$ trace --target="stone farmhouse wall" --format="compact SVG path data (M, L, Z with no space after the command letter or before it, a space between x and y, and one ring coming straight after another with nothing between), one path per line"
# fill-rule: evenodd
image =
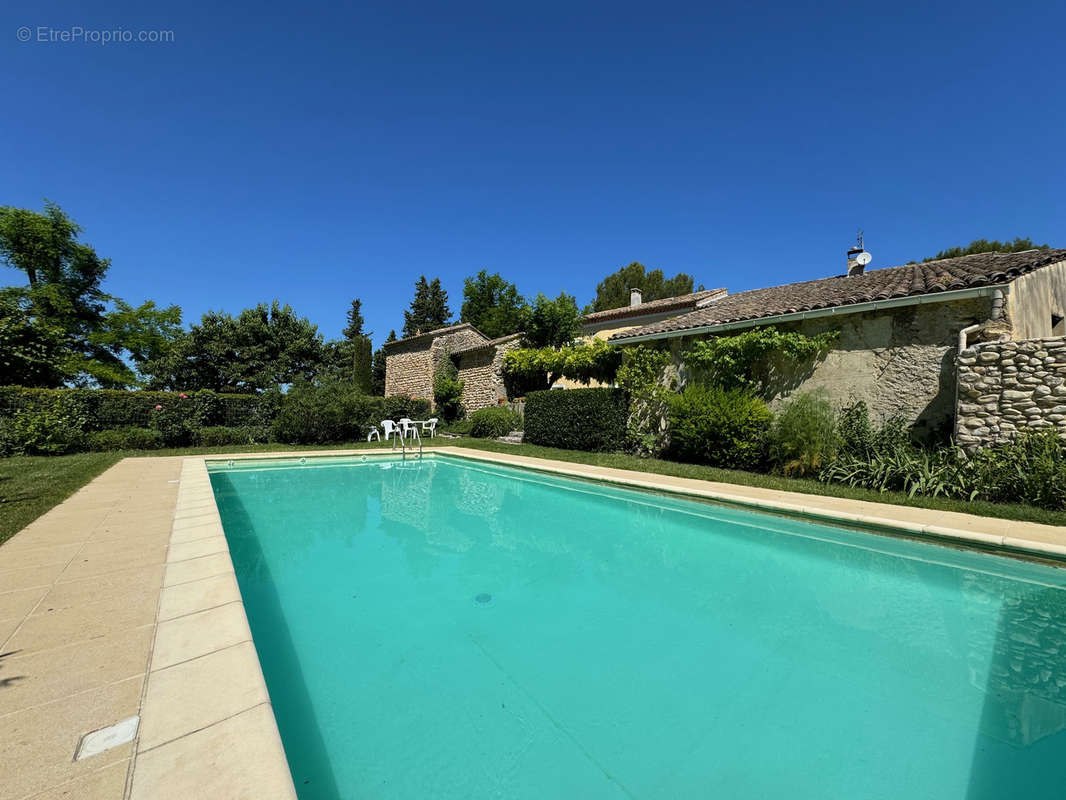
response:
M958 360L958 379L959 391L956 438L961 446L971 449L1011 439L1020 431L1053 428L1066 437L1066 338L1055 337L1020 341L989 342L970 347L960 353Z
M499 405L500 401L506 399L502 368L505 353L519 346L521 341L517 336L508 341L492 344L458 354L456 358L459 371L459 378L464 381L462 401L468 415L481 408Z
M448 358L450 352L486 341L485 337L471 327L464 327L459 329L435 336L431 333L409 338L389 345L386 351L386 378L385 395L403 394L433 402L433 380L436 369L444 358Z
M955 407L955 353L959 329L989 319L992 301L986 297L966 300L906 306L873 311L818 318L778 326L783 330L795 330L809 336L837 329L840 335L824 358L797 371L795 380L781 390L770 404L775 405L796 392L823 391L836 406L862 399L867 404L873 422L899 414L924 438L945 438L951 434ZM680 353L692 345L693 338L672 343L676 364L681 365Z

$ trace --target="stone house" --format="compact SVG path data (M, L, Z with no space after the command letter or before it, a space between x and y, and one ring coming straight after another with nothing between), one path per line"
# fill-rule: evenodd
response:
M384 344L386 367L385 396L403 394L433 402L433 384L435 373L444 359L450 358L458 369L460 379L464 381L462 402L468 414L481 408L497 405L506 398L502 375L502 361L504 353L520 345L522 333L491 340L469 323L460 323Z
M607 341L613 334L659 322L702 308L727 295L727 290L723 288L704 290L689 294L646 302L642 302L642 291L638 288L632 288L630 295L630 305L584 315L581 320L581 336L588 338L597 338Z
M979 432L972 440L987 441L1009 433L1020 419L1057 424L1066 432L1066 404L1034 397L1038 390L1017 388L1018 353L1024 350L1027 369L1038 360L1041 368L1023 378L1033 388L1048 379L1046 399L1066 396L1055 361L1066 349L1023 345L1023 341L1066 334L1066 250L1033 250L1017 253L987 253L866 271L861 250L852 250L845 275L729 294L681 315L613 333L608 341L621 345L644 343L669 347L680 369L683 351L697 338L736 332L753 327L773 325L811 335L832 330L840 331L836 342L825 356L799 372L794 383L775 400L793 391L824 389L837 404L860 398L868 404L874 418L901 413L920 433L939 437L953 432L955 419L967 422L963 429ZM994 363L1006 374L973 378L972 367ZM1014 402L1015 422L1005 427L994 421ZM1033 394L1018 399L1007 391ZM985 416L975 417L977 406Z

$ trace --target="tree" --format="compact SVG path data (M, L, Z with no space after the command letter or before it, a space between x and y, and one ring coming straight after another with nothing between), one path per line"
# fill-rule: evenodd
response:
M491 339L519 332L524 329L529 312L528 306L514 284L507 281L498 273L490 275L482 269L476 276L464 279L464 299L461 307L460 320L471 324Z
M1018 252L1033 249L1046 250L1050 249L1048 244L1035 245L1031 238L1018 237L1011 241L1001 242L997 240L975 239L968 245L964 247L953 247L940 251L935 256L924 258L923 262L988 252L1001 252L1005 253Z
M688 274L680 273L671 278L667 279L661 269L647 271L641 262L633 262L608 276L598 284L596 298L591 305L590 311L601 311L628 306L630 302L630 290L636 288L641 290L643 301L662 299L692 293L694 289L694 278Z
M373 353L371 372L371 394L378 396L385 396L385 391L386 371L387 363L384 348L380 348ZM386 343L392 342L397 340L396 331L391 329L386 339Z
M19 375L18 381L42 386L93 385L118 388L138 384L139 377L133 368L149 357L156 357L177 334L180 326L180 309L174 306L162 310L149 301L136 308L105 293L101 287L111 262L99 256L92 247L77 240L82 229L55 204L46 200L43 212L0 206L0 262L25 274L28 285L6 289L3 314L8 335L18 340L22 356L46 353L49 360L47 370L13 355L5 381ZM15 359L22 365L14 369Z
M346 340L351 341L360 336L364 335L363 328L364 322L364 318L361 312L361 299L357 298L352 300L350 308L347 313L347 326L343 329L342 334Z
M572 343L580 331L580 314L573 296L563 292L553 300L541 293L536 297L529 315L525 339L528 347L562 347Z
M61 385L67 378L69 367L66 362L69 357L68 343L65 331L47 320L33 315L22 291L10 289L0 290L0 385L16 385L32 387L51 387Z
M404 312L403 335L406 337L428 332L447 325L451 317L451 312L447 305L447 293L441 286L439 278L428 281L423 274L415 284L415 295L409 310Z
M298 317L288 305L282 306L276 299L270 306L264 303L242 311L236 318L222 312L208 312L161 357L147 362L142 369L150 377L149 388L179 390L209 389L220 392L256 392L290 384L300 378L313 379L325 366L325 346L316 326L305 318Z

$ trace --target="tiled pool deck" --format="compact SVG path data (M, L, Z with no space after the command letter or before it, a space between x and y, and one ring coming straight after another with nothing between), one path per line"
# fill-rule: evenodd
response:
M211 491L203 456L124 459L0 547L0 799L49 798L165 800L169 798L295 798L294 792ZM437 451L656 490L684 493L781 512L794 513L1041 556L1066 556L1066 528L722 484L442 446ZM139 716L136 738L80 760L74 758L83 735ZM313 453L289 453L277 457L311 457Z

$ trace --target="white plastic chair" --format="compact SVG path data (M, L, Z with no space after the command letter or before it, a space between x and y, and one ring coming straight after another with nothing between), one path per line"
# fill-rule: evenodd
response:
M423 432L428 431L430 437L435 437L435 429L438 422L438 418L431 418L422 422L422 428Z
M375 426L371 426L371 428L367 435L367 443L371 442L375 436L380 443L381 440L381 433L379 429Z
M416 429L416 426L410 418L402 418L399 420L400 434L403 438L406 438L414 433Z
M402 430L396 423L391 420L382 420L381 425L383 432L384 430L385 441L389 441L393 434L402 436Z

